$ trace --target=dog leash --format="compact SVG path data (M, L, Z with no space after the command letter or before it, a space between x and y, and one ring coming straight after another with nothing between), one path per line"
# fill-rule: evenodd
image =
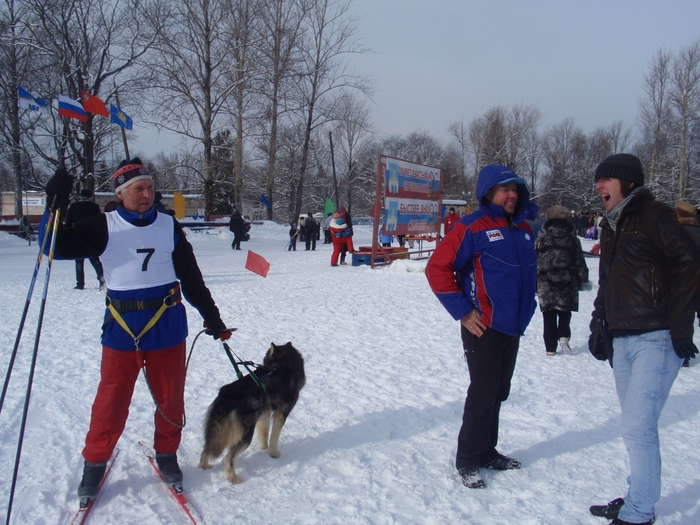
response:
M222 341L223 346L227 356L234 367L238 379L242 379L244 377L238 365L239 364L244 366L255 383L262 391L266 396L267 394L264 384L251 368L250 369L249 364L257 367L261 366L251 361L243 361L234 353L226 342ZM238 363L234 357L234 355L238 359Z

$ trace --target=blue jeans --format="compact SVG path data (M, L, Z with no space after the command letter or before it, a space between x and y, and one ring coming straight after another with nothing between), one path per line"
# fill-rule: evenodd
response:
M676 355L672 347L669 330L661 330L638 335L614 338L613 369L622 412L623 439L629 454L631 475L626 479L629 486L624 505L619 514L619 519L633 523L645 523L654 517L654 507L661 494L661 462L658 429L659 416L683 361Z

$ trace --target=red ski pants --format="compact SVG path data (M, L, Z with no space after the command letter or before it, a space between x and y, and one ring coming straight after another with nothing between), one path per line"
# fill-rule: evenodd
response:
M331 265L337 265L339 256L341 252L343 244L346 244L347 250L350 251L354 251L354 247L352 237L348 235L348 237L333 238L333 250L331 258Z
M101 366L101 379L92 408L90 427L86 436L83 457L90 462L106 462L110 457L125 427L136 380L140 371L140 365L135 351L122 351L103 346ZM144 351L146 375L157 404L172 422L181 424L184 412L184 396L186 341L180 344L166 349ZM172 453L177 451L183 430L166 421L156 408L155 417L154 450L159 453Z

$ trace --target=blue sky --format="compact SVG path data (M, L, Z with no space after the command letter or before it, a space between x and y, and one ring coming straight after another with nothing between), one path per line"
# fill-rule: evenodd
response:
M635 124L643 80L651 58L661 47L676 52L700 38L700 2L687 0L556 1L550 0L511 1L501 0L355 0L353 9L360 17L358 35L374 52L353 59L356 69L374 77L376 93L370 106L375 127L386 134L403 134L418 130L428 131L446 141L448 123L463 118L467 123L495 105L537 104L542 111L545 125L551 125L571 116L586 132L621 119L628 127Z

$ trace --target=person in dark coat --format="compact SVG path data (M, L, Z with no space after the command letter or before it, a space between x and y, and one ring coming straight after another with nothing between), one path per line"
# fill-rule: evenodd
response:
M246 232L246 226L245 222L242 217L240 212L236 210L232 215L230 221L229 230L234 234L234 238L232 244L232 249L237 250L241 250L240 244Z
M655 520L655 505L661 494L661 458L658 421L684 358L693 358L699 352L693 341L694 312L700 309L700 248L689 233L679 222L673 209L657 200L645 184L642 163L636 156L622 153L609 156L596 168L595 189L601 197L605 208L605 218L601 224L601 252L599 264L599 287L590 324L589 350L596 359L608 361L613 368L616 390L621 409L622 438L628 452L630 473L627 479L627 494L604 505L590 506L591 514L611 519L615 525L635 524L651 525Z
M543 315L544 330L543 335L547 355L552 356L556 354L558 343L564 353L571 353L569 342L571 335L570 323L573 312L579 310L579 291L588 280L588 271L581 245L572 224L568 219L568 210L562 206L553 206L546 211L545 220L535 246L538 256L538 278L537 291L540 309Z
M332 213L328 213L326 218L323 223L324 243L325 244L330 244L332 243L331 234L329 230L329 225L333 218L333 214Z
M70 228L90 217L101 213L100 206L91 201L92 191L88 189L81 190L79 200L73 203L69 206L65 222L66 227ZM84 259L75 259L76 283L75 289L83 290L85 285L84 270ZM89 260L95 271L99 284L99 289L103 291L105 283L103 275L103 268L101 263L99 257L90 257Z
M160 191L156 191L155 194L153 208L156 212L163 213L167 213L165 205L162 202L162 194Z
M316 241L319 235L320 228L319 224L313 217L312 213L309 212L307 217L305 221L305 247L306 251L310 250L315 251L316 245Z

